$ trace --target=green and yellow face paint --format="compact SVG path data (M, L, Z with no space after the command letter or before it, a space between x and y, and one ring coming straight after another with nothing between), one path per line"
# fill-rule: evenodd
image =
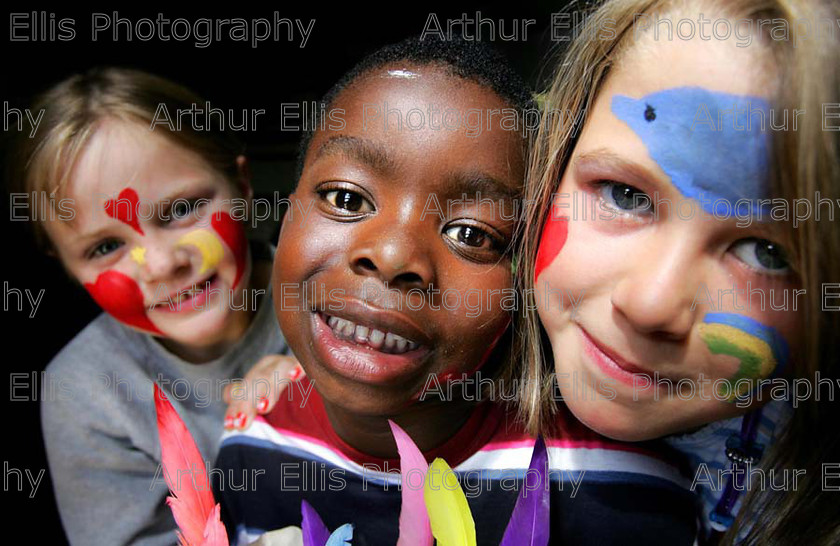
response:
M723 384L719 386L718 395L732 403L750 392L754 380L775 376L783 370L787 363L789 355L788 345L782 335L774 329L746 316L732 313L710 313L705 315L703 322L699 327L700 335L711 353L731 356L739 360L739 366L737 372L727 379L728 392Z

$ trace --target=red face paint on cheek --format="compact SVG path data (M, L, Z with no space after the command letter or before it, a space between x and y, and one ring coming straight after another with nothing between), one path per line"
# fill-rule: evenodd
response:
M568 232L568 217L562 216L556 216L552 213L550 213L543 230L535 262L535 275L534 280L535 284L542 271L553 262L562 249L566 241Z
M122 273L112 270L101 273L98 277L95 284L85 283L85 287L99 306L105 311L121 322L155 334L163 335L153 323L147 318L141 290L134 280Z
M247 254L247 240L243 224L235 220L226 212L217 212L212 215L211 226L215 230L230 249L234 257L236 265L236 272L232 289L237 286L244 271Z
M138 210L139 208L139 197L135 190L131 188L126 188L119 193L117 200L110 199L105 204L105 210L108 215L128 225L140 234L145 235L139 224Z

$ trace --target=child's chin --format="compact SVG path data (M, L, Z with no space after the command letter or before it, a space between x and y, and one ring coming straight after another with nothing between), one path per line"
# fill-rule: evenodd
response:
M321 397L332 405L340 408L346 412L365 417L379 417L388 418L399 414L415 403L415 397L401 390L388 387L377 387L363 384L349 385L342 381L343 384L335 388L329 388L334 385L325 385L316 380L315 385Z
M610 407L596 407L584 404L583 406L568 405L570 409L577 419L586 426L601 435L614 440L628 442L639 442L654 439L668 433L660 433L661 427L659 423L651 423L647 421L646 416L627 411L622 408Z

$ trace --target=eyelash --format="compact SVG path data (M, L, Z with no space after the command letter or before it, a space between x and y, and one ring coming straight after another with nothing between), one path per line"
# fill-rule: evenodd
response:
M194 214L196 210L209 204L209 199L201 197L195 197L197 198L184 199L180 199L172 205L183 206L185 203L190 209L184 214L179 216L175 216L174 206L170 206L167 210L167 214L161 217L166 218L165 223L179 222L190 217L190 215Z
M491 252L498 254L504 252L506 246L504 238L491 232L492 231L474 223L467 223L463 220L456 220L448 224L444 227L442 235L451 242L450 244L459 246L459 252L466 253ZM477 246L470 245L448 234L451 230L465 228L476 231L483 241L489 242L489 247L485 248Z
M737 240L731 245L730 250L737 259L753 272L760 275L777 279L787 276L789 276L793 273L793 269L789 263L785 249L780 245L772 241L756 237L750 237ZM767 254L772 254L775 252L776 256L770 256L770 259L778 258L784 264L783 267L775 268L764 266L760 264L757 266L752 264L736 250L739 245L744 246L744 244L757 244L754 251L755 255L750 258L757 258L758 245L763 244L776 249Z
M124 242L118 239L107 239L96 243L86 254L86 259L91 260L102 258L107 256L111 254L123 246ZM106 251L99 252L107 243L116 243L119 245L112 250L105 252Z
M655 216L655 209L651 198L647 193L631 185L610 180L599 180L593 183L597 196L601 203L617 213L627 216L631 216L648 217ZM620 207L617 203L613 194L618 188L624 188L634 191L633 203L646 204L639 212L633 210ZM640 194L641 198L637 198Z
M361 193L345 186L336 186L332 187L321 188L317 192L322 200L326 202L328 206L340 216L348 218L355 218L375 212L376 209L371 200ZM351 198L356 197L362 201L358 204L362 207L366 206L371 210L361 211L349 210L341 206L338 198L340 194L345 194L345 199L341 200L346 206L348 202L347 196ZM334 199L330 199L329 195L333 195Z

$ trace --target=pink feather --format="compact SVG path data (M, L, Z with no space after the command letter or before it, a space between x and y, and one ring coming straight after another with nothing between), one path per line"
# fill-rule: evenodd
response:
M424 498L424 489L422 485L428 470L428 464L422 453L407 433L393 421L388 420L398 448L402 478L401 497L401 510L399 520L399 537L396 546L432 546L433 538ZM418 485L418 475L421 479Z
M167 497L167 502L180 529L178 536L181 546L228 546L227 534L219 517L220 510L214 499L205 470L204 461L190 433L163 391L155 384L155 404L157 415L157 423L161 449L161 458L164 478L173 496Z

